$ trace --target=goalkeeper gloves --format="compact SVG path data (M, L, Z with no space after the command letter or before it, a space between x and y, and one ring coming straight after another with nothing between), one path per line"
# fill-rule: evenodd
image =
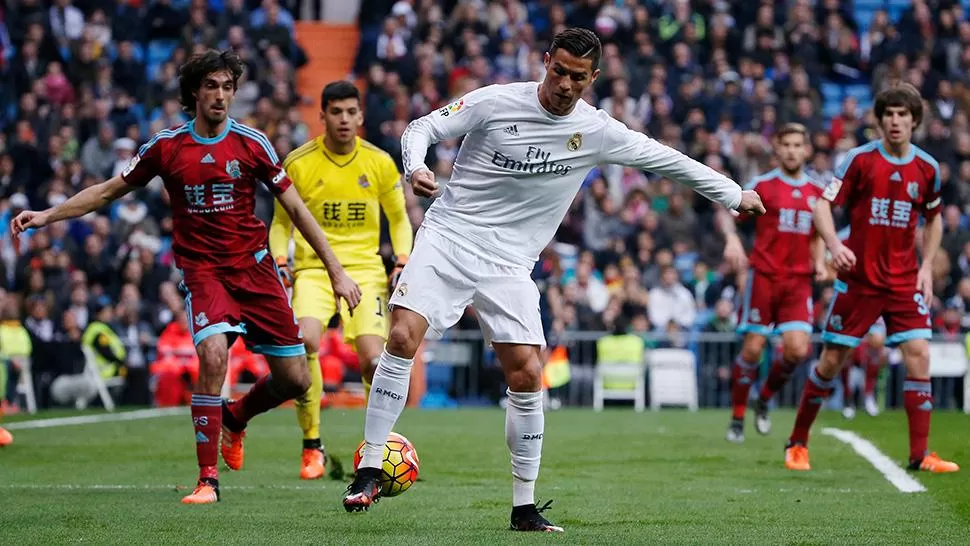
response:
M395 266L390 275L388 284L390 294L394 291L397 286L401 273L408 260L408 256L404 255L399 255L395 264Z
M293 277L288 264L287 256L280 256L276 258L276 263L281 280L286 288L292 287L293 283Z

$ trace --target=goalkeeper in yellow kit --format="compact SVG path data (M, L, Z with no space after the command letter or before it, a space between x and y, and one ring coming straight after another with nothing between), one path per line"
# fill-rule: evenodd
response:
M400 174L392 158L385 152L357 136L363 117L358 89L349 81L335 81L324 87L321 99L321 120L325 127L325 134L315 138L288 154L283 166L300 195L323 229L339 261L362 290L361 302L352 314L343 306L341 316L345 339L354 345L360 361L365 387L369 386L386 337L389 286L394 283L412 249L413 233L407 213ZM304 432L301 479L318 479L325 473L324 456L319 429L323 381L318 355L323 329L338 310L325 267L299 232L294 233L289 218L277 204L270 230L270 249L284 276L293 280L292 306L303 334L313 383L304 396L295 400L299 422ZM390 281L379 253L382 208L388 220L390 237L397 260ZM287 265L291 235L295 240L292 276Z

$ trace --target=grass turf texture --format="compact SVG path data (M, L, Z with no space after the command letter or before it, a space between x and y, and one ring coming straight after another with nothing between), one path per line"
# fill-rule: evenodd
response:
M928 493L902 494L848 446L819 432L824 425L856 431L901 465L907 454L906 419L902 411L844 421L836 412L822 412L811 442L812 472L796 473L783 469L783 444L794 414L776 411L773 436L758 437L749 418L745 445L724 442L728 411L636 413L628 410L565 410L547 414L543 464L537 489L538 498L556 500L545 516L566 528L566 535L541 537L507 531L511 493L509 460L504 441L504 414L498 410L407 411L396 428L414 442L422 463L421 480L401 497L384 499L365 514L346 514L340 503L346 483L327 479L307 483L298 479L301 438L292 409L281 409L257 418L250 426L243 471L222 473L223 501L211 506L183 506L178 501L193 486L196 472L190 416L14 431L16 443L0 451L0 543L17 544L84 542L97 544L274 543L516 544L540 541L594 544L686 543L697 544L961 544L970 536L970 416L954 413L935 414L930 447L962 464L965 470L953 475L916 474ZM363 412L330 411L323 414L324 441L348 468L362 433ZM127 486L100 490L97 486Z

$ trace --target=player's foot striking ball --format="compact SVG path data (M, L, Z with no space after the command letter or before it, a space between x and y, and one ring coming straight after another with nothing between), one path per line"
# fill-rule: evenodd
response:
M358 475L348 489L344 502L345 508L349 511L366 510L369 505L380 497L394 497L408 490L418 478L420 462L415 448L407 438L397 433L391 432L385 444L383 460L377 479L378 491L375 495L370 483L375 474L371 468L358 469L364 452L365 442L361 442L354 456L354 468ZM370 502L365 501L365 497L369 498Z

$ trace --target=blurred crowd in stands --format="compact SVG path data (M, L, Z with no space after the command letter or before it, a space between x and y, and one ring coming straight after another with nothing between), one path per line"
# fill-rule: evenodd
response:
M742 182L772 167L770 135L781 122L798 121L812 130L812 174L825 180L849 149L879 136L870 110L872 93L900 79L918 85L926 100L927 114L916 138L942 165L945 211L944 253L938 254L934 323L941 334L970 331L970 21L958 1L886 0L885 10L849 0L525 0L363 0L359 19L361 42L352 74L364 87L365 137L400 159L400 137L408 122L479 86L544 77L543 54L552 36L568 24L596 29L605 44L600 77L585 99L620 120ZM308 58L293 37L303 2L295 0L0 0L0 265L3 326L29 334L35 381L40 385L83 367L82 334L99 317L113 328L127 349L121 372L194 358L173 268L168 198L157 182L96 214L12 239L7 225L17 211L54 205L83 188L116 174L155 131L187 121L178 103L177 66L196 50L210 47L233 48L247 63L230 115L267 133L281 157L320 131L318 120L302 119L297 106L317 103L319 90L300 96L294 78ZM556 236L536 266L535 277L543 292L543 314L550 342L577 330L612 330L622 325L638 332L733 331L742 272L732 271L722 260L723 240L715 228L712 205L679 185L642 172L605 165L591 172ZM459 142L447 141L434 146L428 164L446 184ZM418 226L429 203L408 195L413 225ZM263 193L256 211L268 223L272 211L269 193ZM822 310L831 290L819 287L817 309ZM459 327L476 327L472 309Z

